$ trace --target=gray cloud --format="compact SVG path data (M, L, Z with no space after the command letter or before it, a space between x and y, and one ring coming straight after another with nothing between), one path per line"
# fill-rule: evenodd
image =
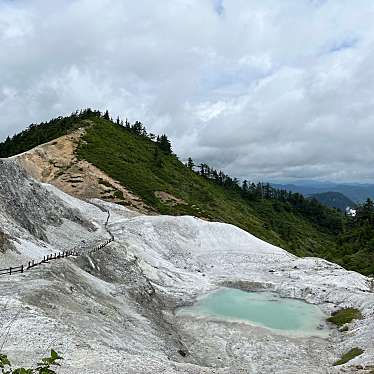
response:
M140 119L154 132L166 132L171 136L176 152L184 158L190 155L198 161L205 161L233 175L255 179L287 180L295 178L368 181L373 179L374 97L372 90L374 86L373 22L374 6L371 0L292 1L267 0L259 2L244 0L167 0L156 3L150 0L57 0L52 2L45 0L0 0L0 138L24 128L30 123L44 120L88 106L103 110L108 108L114 116L128 117L132 121Z

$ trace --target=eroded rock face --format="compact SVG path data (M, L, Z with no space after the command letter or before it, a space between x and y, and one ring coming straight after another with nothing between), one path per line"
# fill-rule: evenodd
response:
M66 207L59 198L52 194L40 184L30 178L15 159L0 159L0 210L2 215L8 217L13 220L35 237L44 241L48 241L45 231L46 225L58 226L62 224L64 219L80 224L94 231L94 226L81 215L80 212L72 207Z

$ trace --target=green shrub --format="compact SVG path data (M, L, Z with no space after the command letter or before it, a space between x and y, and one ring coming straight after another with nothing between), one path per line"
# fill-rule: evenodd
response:
M51 350L50 357L42 358L35 368L19 368L13 369L10 361L6 355L0 353L0 366L1 374L56 374L56 372L51 368L57 366L61 366L59 362L63 358L57 354L54 350Z
M360 348L354 347L356 348L352 348L351 350L344 354L342 356L339 360L334 363L334 366L340 365L344 364L348 362L354 358L362 354L364 351Z
M361 313L358 309L352 308L345 308L343 309L342 309L332 313L332 316L327 319L327 321L333 323L339 327L356 319L360 319L362 318L362 314Z
M122 191L116 190L113 195L116 199L124 200L124 195Z

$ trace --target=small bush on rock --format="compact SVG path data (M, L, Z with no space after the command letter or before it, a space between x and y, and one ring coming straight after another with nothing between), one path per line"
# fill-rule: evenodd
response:
M59 361L64 359L56 353L53 349L51 351L50 357L42 358L35 368L19 368L13 369L10 361L6 355L0 353L0 366L1 374L57 374L52 368L56 366L60 366Z
M340 359L334 363L334 366L341 365L346 363L356 357L360 355L364 352L362 349L356 347L354 348L353 348L349 351L343 355L342 355L341 359Z
M332 313L331 317L330 317L326 320L332 323L333 323L339 327L344 325L345 324L350 322L355 319L362 319L362 315L360 311L358 309L352 308L345 308L343 309L342 309Z

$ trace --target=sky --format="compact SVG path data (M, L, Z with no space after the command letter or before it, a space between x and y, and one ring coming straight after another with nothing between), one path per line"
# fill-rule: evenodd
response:
M80 108L109 109L113 117L127 118L132 122L139 119L151 132L166 133L171 138L174 150L182 160L190 156L198 162L205 162L233 176L249 179L284 182L299 179L341 181L372 182L374 176L374 2L369 0L182 0L0 0L0 140L25 128L30 124L68 114Z

